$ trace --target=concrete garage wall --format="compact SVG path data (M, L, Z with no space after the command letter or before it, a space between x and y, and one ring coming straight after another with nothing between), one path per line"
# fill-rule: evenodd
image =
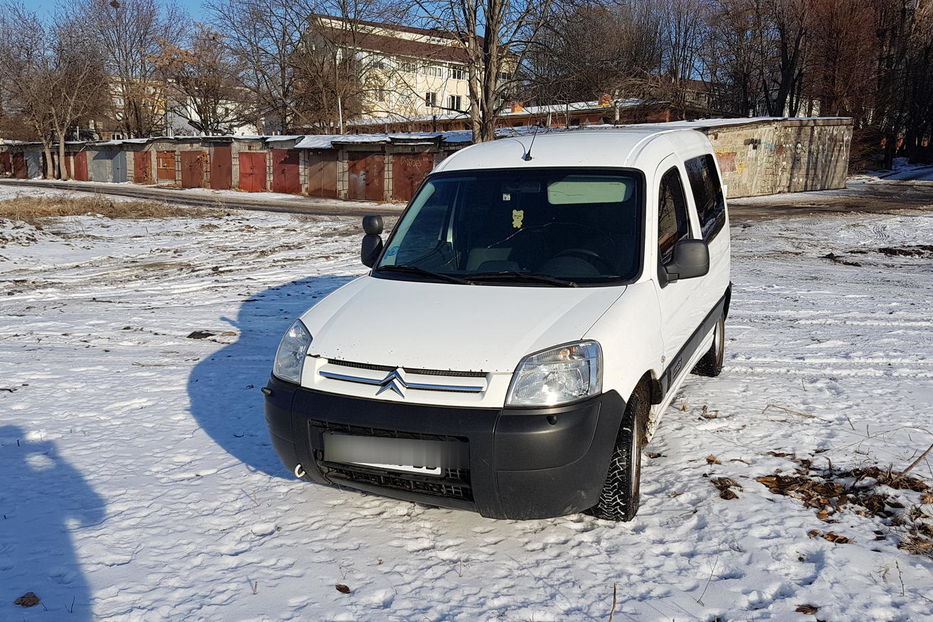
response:
M841 119L788 119L756 121L742 124L702 127L702 121L696 129L705 132L712 142L723 177L723 182L728 185L728 197L733 198L845 187L852 132L852 120Z

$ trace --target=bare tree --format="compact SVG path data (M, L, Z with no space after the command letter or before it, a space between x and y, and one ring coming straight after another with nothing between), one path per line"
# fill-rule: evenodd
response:
M370 23L374 20L391 19L392 13L379 3L357 2L351 5L344 0L337 0L333 5L321 5L329 9L330 15L315 14L309 18L306 30L291 60L296 77L296 111L304 127L319 131L343 131L345 121L366 112L373 112L370 105L376 93L380 93L391 85L396 88L399 84L396 59L379 49L381 37Z
M45 177L56 177L55 159L52 152L53 140L58 142L58 175L65 179L69 178L65 160L65 143L70 129L79 120L86 117L100 105L102 89L101 57L93 40L88 37L80 22L60 12L49 26L22 5L10 3L2 6L0 14L0 80L10 88L6 99L17 108L17 112L31 124L36 139L42 142L45 159Z
M110 78L115 121L129 137L148 137L164 128L165 94L164 83L158 78L156 62L163 43L178 45L186 33L188 21L183 12L170 0L86 0L82 8L87 27L93 32L106 56L105 67Z
M215 29L225 33L224 42L240 67L240 83L252 92L266 120L264 132L283 132L292 126L294 115L292 105L296 87L296 77L292 64L292 57L301 39L309 14L305 3L300 0L209 0L205 4L211 14L211 22Z
M165 41L156 63L167 90L167 106L169 111L186 120L191 127L205 135L211 135L231 133L234 127L242 124L251 118L254 109L248 92L236 82L237 71L222 41L223 36L204 26L199 26L187 47L181 47Z
M531 44L536 40L542 31L543 21L538 17L548 14L551 0L439 0L432 2L425 0L415 0L426 25L448 32L466 53L468 59L467 72L470 103L469 112L474 141L479 142L495 139L496 120L501 109L516 87L518 69L526 62Z
M84 27L82 21L74 16L60 16L51 28L49 87L49 111L51 125L58 148L59 175L63 179L71 179L66 164L66 141L70 129L80 120L99 110L104 104L106 77L103 72L103 54L94 38Z
M52 134L48 92L50 77L47 30L36 14L26 9L22 4L10 2L0 5L0 82L7 90L4 98L10 114L22 120L29 129L22 137L41 141L46 158L45 176L53 178L51 148Z
M661 39L663 82L655 92L659 98L669 101L674 108L680 110L683 115L689 102L692 84L701 77L701 67L700 56L707 44L708 39L707 16L709 3L704 0L660 0L656 10L661 26Z
M877 56L877 41L874 23L874 15L869 0L817 0L811 3L809 15L811 32L820 34L810 38L808 46L809 96L819 102L819 113L823 115L852 116L859 122L870 116L874 101L877 69L873 61Z
M386 57L367 43L373 38L370 22L402 22L406 13L405 3L391 3L386 0L209 0L207 4L214 28L225 33L224 41L240 67L239 82L253 93L261 115L266 118L266 131L281 132L302 129L341 131L345 120L362 112L367 95L382 88L387 80L379 80L378 72L387 70Z

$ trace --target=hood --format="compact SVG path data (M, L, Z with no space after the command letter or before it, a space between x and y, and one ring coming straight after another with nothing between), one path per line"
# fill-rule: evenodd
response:
M467 285L382 279L365 276L337 290L308 311L301 318L313 336L310 354L327 358L369 364L457 371L512 372L522 357L532 352L579 339L624 291L624 286L582 288Z

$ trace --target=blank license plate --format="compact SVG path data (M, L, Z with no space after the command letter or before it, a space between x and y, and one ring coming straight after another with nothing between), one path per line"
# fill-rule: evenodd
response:
M426 475L440 476L444 469L453 469L466 467L466 444L454 441L405 439L357 436L340 434L326 433L324 437L324 460L330 462L345 463Z

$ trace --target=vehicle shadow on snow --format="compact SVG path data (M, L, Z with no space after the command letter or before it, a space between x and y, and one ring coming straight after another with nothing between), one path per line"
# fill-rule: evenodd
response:
M104 519L105 502L90 486L82 475L58 454L54 444L47 441L27 440L26 432L20 426L0 426L0 539L0 586L4 587L0 600L0 619L18 619L31 611L12 602L32 591L40 600L31 607L55 619L79 622L92 620L90 589L80 567L70 534L77 529L98 523Z
M268 380L278 342L291 323L307 309L329 293L356 277L337 275L322 275L303 279L267 289L245 300L239 309L236 319L222 318L238 333L238 339L196 365L189 376L187 387L191 412L201 428L222 448L251 469L273 476L287 478L293 477L281 464L272 446L264 416L263 399L260 389Z

